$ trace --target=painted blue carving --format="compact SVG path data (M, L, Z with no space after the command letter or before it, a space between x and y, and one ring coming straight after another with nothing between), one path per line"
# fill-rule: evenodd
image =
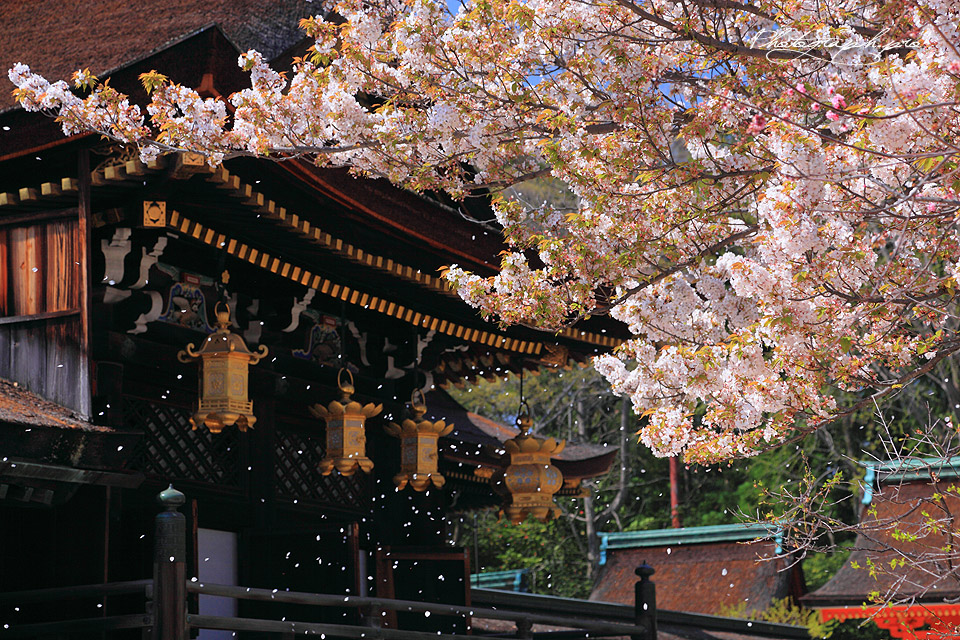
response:
M161 321L212 334L213 328L207 323L207 314L205 298L200 288L184 283L175 283L171 288L168 295L168 305L165 313L158 318Z
M325 365L334 366L338 363L341 352L341 340L336 325L325 322L320 322L312 327L309 333L306 349L293 350L292 355L298 358L309 360Z

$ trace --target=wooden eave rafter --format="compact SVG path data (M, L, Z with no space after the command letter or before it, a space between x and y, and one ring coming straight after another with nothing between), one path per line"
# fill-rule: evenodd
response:
M266 224L270 223L313 245L318 245L353 262L452 298L459 297L447 281L391 259L369 253L312 225L309 221L279 205L222 167L211 169L200 156L180 153L169 170L171 177L183 179L198 175L236 199ZM73 194L77 188L77 179L63 178L60 183L50 182L42 184L39 188L23 187L16 193L0 193L0 213L6 208L36 208L43 205L43 200ZM149 163L133 160L92 171L91 182L95 187L135 182L139 183L145 175L160 173L168 163L163 156ZM287 263L281 268L278 259L264 264L261 253L260 262L256 264L246 255L241 258L265 268L297 282L320 290L314 283L329 282L329 288L322 293L365 307L371 299L378 299L378 308L382 299L347 288L350 294L344 298L343 287L334 289L334 284L311 273L312 278L304 278L307 271ZM459 338L470 332L467 341L527 354L539 355L544 347L540 342L520 341L504 336L498 341L494 333L463 328L458 324L446 323L452 327L439 330ZM607 335L567 327L556 334L567 339L608 349L616 347L624 341ZM392 307L388 304L375 310L420 326L436 329L445 322L399 305ZM117 220L109 211L99 213L93 223L98 226ZM207 230L204 234L224 235ZM402 316L397 307L404 309Z
M221 166L209 173L207 180L232 190L242 197L244 204L252 207L267 218L277 221L280 226L345 258L453 298L460 297L447 280L424 273L420 270L384 257L375 255L321 230L296 214L288 211L238 179ZM576 341L612 349L624 341L605 335L566 327L559 335Z
M401 304L334 282L307 269L252 247L244 243L184 217L175 210L168 214L167 227L210 246L216 247L241 260L293 282L315 289L318 293L395 318L409 324L455 337L464 341L528 355L538 355L544 347L542 343L511 338L495 332L478 330L422 312Z
M142 473L126 473L111 471L84 469L29 461L11 460L4 458L0 463L0 478L6 477L78 484L88 484L126 488L137 488L145 479Z

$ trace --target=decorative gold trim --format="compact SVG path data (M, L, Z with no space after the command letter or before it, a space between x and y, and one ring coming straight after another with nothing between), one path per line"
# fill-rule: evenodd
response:
M396 262L391 259L371 254L325 232L270 200L221 166L213 170L204 163L190 168L204 175L207 181L241 199L242 204L252 209L265 218L275 221L288 230L353 261L453 297L458 296L446 280ZM147 163L134 159L123 164L96 170L91 173L93 184L97 186L137 179L144 175L162 170L166 165L166 159L161 156ZM76 193L78 189L77 179L66 177L58 184L53 182L43 183L39 192L30 188L19 189L17 193L0 193L0 207L11 207L33 202L43 197L55 197ZM569 328L560 331L557 335L580 342L610 348L620 345L623 341L606 335ZM298 274L295 269L294 275L284 274L284 276L314 288L305 270ZM432 319L440 325L431 328L452 336L445 321ZM237 256L253 264L257 251L243 246L245 251L251 251L250 257L243 255ZM497 336L488 336L489 342L473 339L467 340L493 346ZM504 346L508 350L524 353L538 353L511 346ZM108 223L108 220L95 220L96 227ZM260 266L275 271L264 262ZM514 341L509 338L502 338L509 344ZM228 240L232 248L237 241ZM411 322L420 326L427 326L417 322ZM204 243L214 244L203 238Z
M355 306L359 306L387 315L416 326L427 328L433 327L441 333L461 338L467 341L531 355L539 355L543 347L543 343L513 339L497 334L472 329L419 312L404 306L332 281L266 253L255 249L186 218L177 211L168 211L167 228L225 251L229 254L284 278L310 287L327 296L338 299Z
M155 227L166 227L166 202L162 201L143 201L143 226L148 228Z

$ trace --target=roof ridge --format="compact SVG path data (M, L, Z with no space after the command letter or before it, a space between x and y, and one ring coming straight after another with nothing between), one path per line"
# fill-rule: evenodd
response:
M710 542L731 542L773 537L778 535L779 528L775 524L755 523L735 523L730 524L634 531L600 533L602 546L606 549L640 548L668 545L700 544Z

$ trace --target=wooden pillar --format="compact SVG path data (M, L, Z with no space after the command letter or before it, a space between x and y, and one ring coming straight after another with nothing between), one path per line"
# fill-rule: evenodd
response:
M153 597L153 640L187 640L186 612L186 517L177 509L185 503L185 496L171 486L158 495L157 500L165 509L155 517Z
M671 528L681 528L679 516L678 478L678 472L677 457L669 457L670 500Z
M91 314L92 310L91 233L92 206L91 201L91 183L89 153L88 149L80 149L78 160L78 205L77 260L79 264L79 302L80 312L79 379L77 383L80 389L79 404L77 408L82 416L90 417L92 413L91 382Z
M633 640L657 640L657 610L655 585L650 579L655 570L645 562L635 569L635 573L640 579L635 585L635 624L644 627L645 633L641 636L632 636Z

